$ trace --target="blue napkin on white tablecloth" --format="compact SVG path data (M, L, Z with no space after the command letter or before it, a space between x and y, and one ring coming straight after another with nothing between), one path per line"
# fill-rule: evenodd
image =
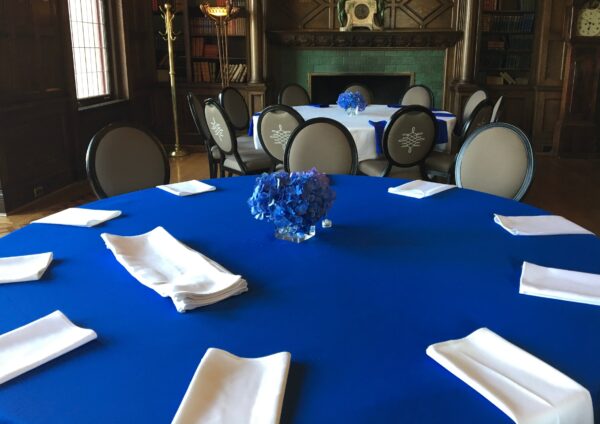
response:
M331 106L328 104L310 103L309 106L319 108L327 108Z
M375 130L376 151L377 155L381 155L383 153L382 146L383 133L387 124L387 120L376 121L368 120L369 124L373 126Z
M248 136L253 136L253 119L252 117L249 121L248 132L247 131ZM253 118L255 116L259 116L261 113L262 112L257 112L253 114Z

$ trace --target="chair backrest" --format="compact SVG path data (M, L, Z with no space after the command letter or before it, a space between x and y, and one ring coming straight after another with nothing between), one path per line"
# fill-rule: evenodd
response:
M485 90L480 89L471 94L471 95L465 104L462 115L462 123L467 122L474 110L480 102L488 99L488 96Z
M414 105L419 105L431 109L434 105L434 97L433 93L427 86L423 85L413 85L406 90L400 100L400 104L405 106Z
M494 105L490 121L490 123L494 123L500 121L503 111L503 96L500 96Z
M263 110L258 119L257 128L259 140L265 151L277 163L283 163L287 143L292 133L304 120L300 114L289 106L283 105L272 105Z
M87 149L86 162L86 168L89 180L94 191L99 198L103 198L168 183L170 176L170 168L167 155L160 141L146 129L137 125L125 123L109 124L94 135Z
M204 102L204 109L205 117L212 139L224 154L237 154L237 141L233 127L228 116L218 102L213 99L206 99Z
M528 139L522 131L513 125L502 123L493 123L477 129L466 141L458 154L455 169L455 179L458 186L517 200L521 199L526 192L532 182L534 169L534 158L532 148Z
M337 121L327 118L315 118L306 121L298 126L291 135L286 148L284 162L286 171L290 172L299 171L306 171L315 168L321 172L329 174L356 174L358 163L356 145L348 129Z
M229 118L234 129L237 130L244 130L248 128L249 122L249 111L245 100L242 94L236 89L232 87L226 87L219 93L219 101Z
M431 111L427 107L413 105L405 107L395 112L392 116L389 123L386 127L383 138L383 147L384 153L390 164L401 167L410 167L421 163L429 154L433 148L437 134L437 121Z
M190 111L195 125L198 132L203 138L207 147L212 144L211 136L206 119L204 113L204 108L203 104L194 93L188 91L187 99Z
M306 105L310 103L310 98L306 90L301 86L297 84L288 84L282 88L279 94L278 99L278 103L283 105L292 106Z
M344 92L359 92L363 97L368 105L373 103L373 95L370 89L364 85L355 83L356 84L352 84L345 88Z
M477 105L468 120L464 124L462 133L461 142L464 142L474 131L490 122L492 115L494 106L490 100L484 100Z

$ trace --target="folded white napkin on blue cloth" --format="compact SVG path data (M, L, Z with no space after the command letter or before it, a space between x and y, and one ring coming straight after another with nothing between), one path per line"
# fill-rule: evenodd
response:
M105 242L108 249L112 251L118 262L122 264L133 277L162 296L171 298L180 313L188 310L218 302L224 299L247 291L247 282L239 275L234 275L217 263L209 259L200 253L186 246L177 240L162 227L158 227L147 233L136 236L121 236L104 233L101 236Z
M523 294L556 299L596 305L600 305L600 275L582 272L561 269L545 267L526 262L524 262L522 268L519 293Z
M481 328L463 339L453 340L431 345L427 349L427 354L446 369L477 391L518 424L593 424L594 420L591 396L588 390L559 371L532 355L509 342L486 328Z
M58 310L42 318L4 334L0 335L0 384L20 375L68 352L88 342L97 338L96 332L76 326L61 312Z
M455 185L451 185L433 182L419 180L415 180L398 186L388 188L388 192L394 194L420 199L426 197L436 194L455 187Z
M505 216L494 214L494 221L513 235L533 236L544 235L581 234L593 234L593 233L561 216L552 215L530 216Z
M78 226L85 227L91 227L117 217L121 215L121 211L115 210L100 210L81 208L69 208L64 210L40 219L31 222L35 223L52 224Z
M20 256L8 257L0 258L0 284L9 283L39 280L46 270L52 261L53 257L52 251L45 253Z
M280 418L290 361L290 353L282 352L264 357L251 359L238 357L220 349L209 348L200 363L195 373L172 423L177 424L202 423L237 424L277 424Z
M156 187L175 195L180 196L186 196L203 193L216 190L216 187L197 180L188 181L176 183L165 185L160 185Z

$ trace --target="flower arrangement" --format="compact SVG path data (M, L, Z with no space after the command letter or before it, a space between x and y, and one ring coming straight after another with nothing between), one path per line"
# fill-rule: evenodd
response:
M309 171L288 173L282 171L270 174L263 174L257 178L254 190L248 201L252 215L257 219L272 221L277 228L276 237L296 241L301 241L314 235L314 225L323 218L332 205L335 198L335 192L331 189L328 177L314 169Z
M356 91L357 92L343 92L338 96L337 103L340 107L344 109L347 113L351 114L355 114L362 111L366 108L367 104L364 98L360 92Z

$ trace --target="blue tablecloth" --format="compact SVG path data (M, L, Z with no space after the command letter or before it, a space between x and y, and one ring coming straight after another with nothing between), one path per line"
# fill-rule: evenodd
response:
M451 190L420 200L387 194L386 189L400 180L363 177L334 177L337 199L329 215L335 225L300 245L274 239L272 224L253 220L245 203L253 187L254 177L212 180L218 191L182 199L155 188L92 203L88 207L123 210L123 216L93 229L33 224L0 239L0 256L54 251L55 261L41 281L0 286L0 334L60 309L76 324L96 330L99 339L0 386L0 423L165 423L171 421L197 366L208 347L217 347L248 358L286 350L293 354L283 409L282 423L511 423L497 408L425 355L425 348L432 343L460 337L485 326L567 374L590 390L598 419L600 387L600 307L521 295L517 293L522 260L548 266L600 273L600 240L593 236L513 237L493 222L492 214L542 214L537 208L468 190ZM149 231L162 224L173 236L247 278L250 292L186 314L178 314L170 300L162 298L132 278L105 247L100 235L103 231L127 236Z

